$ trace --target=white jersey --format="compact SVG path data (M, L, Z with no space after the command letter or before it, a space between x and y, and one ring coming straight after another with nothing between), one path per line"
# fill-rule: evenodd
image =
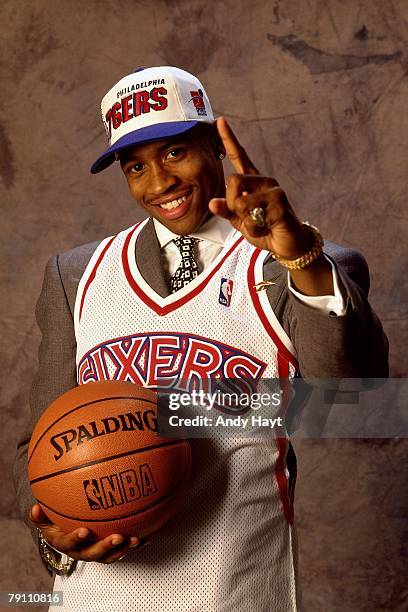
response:
M212 435L206 439L192 439L193 470L187 499L181 510L152 538L148 546L133 551L123 560L110 565L80 562L71 576L56 576L54 589L64 591L63 611L78 612L288 612L300 610L295 527L293 523L293 488L286 462L289 443L285 432L270 429L268 435L231 437ZM75 308L78 384L107 379L127 380L149 387L165 386L171 388L217 378L281 378L283 398L287 398L288 382L294 376L297 365L294 347L274 314L265 291L256 292L253 286L263 280L263 264L268 253L252 246L237 232L232 232L221 252L208 268L181 290L164 298L155 293L141 275L136 265L135 250L138 237L146 221L103 241L93 255L79 283Z

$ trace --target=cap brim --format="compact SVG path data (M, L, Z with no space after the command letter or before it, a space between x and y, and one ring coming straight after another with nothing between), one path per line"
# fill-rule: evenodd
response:
M93 164L90 169L91 173L95 174L105 169L115 161L115 153L132 146L149 142L180 134L185 132L196 126L201 121L185 121L181 122L176 122L160 123L133 131L120 138L117 142L108 148Z

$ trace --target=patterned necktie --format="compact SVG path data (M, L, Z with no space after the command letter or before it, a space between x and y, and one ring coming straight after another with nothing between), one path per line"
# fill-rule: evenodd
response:
M200 240L189 236L181 236L177 239L173 240L180 252L182 259L180 264L176 271L170 279L171 293L175 292L182 288L192 281L197 276L199 272L197 263L194 258L194 246Z

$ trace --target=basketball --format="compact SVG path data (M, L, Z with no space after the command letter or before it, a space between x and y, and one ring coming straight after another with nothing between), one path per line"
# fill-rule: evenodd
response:
M134 535L140 538L151 534L164 525L181 506L187 489L191 467L191 451L189 441L162 437L157 432L157 396L154 391L128 382L104 381L81 385L65 393L54 401L41 416L33 432L28 451L28 471L32 493L50 520L68 533L81 526L88 527L99 539L115 532L125 536Z

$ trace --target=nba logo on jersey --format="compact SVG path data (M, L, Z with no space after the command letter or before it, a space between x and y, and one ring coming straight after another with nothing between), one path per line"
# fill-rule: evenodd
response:
M221 278L220 290L219 297L219 303L226 306L230 306L231 299L233 286L233 281L229 279L225 278Z

